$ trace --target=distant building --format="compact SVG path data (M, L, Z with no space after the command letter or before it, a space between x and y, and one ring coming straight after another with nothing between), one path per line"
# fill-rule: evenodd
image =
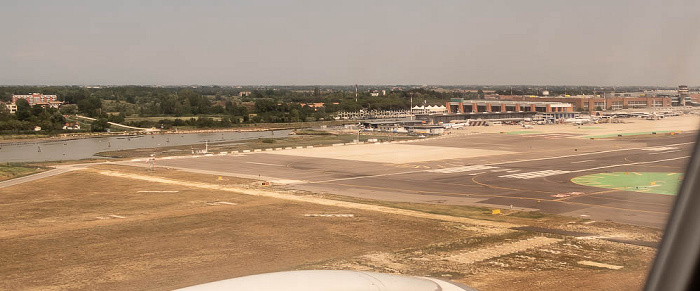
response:
M78 130L80 129L80 125L77 123L65 123L65 125L61 128L64 130Z
M436 135L440 135L444 133L445 129L443 126L435 125L418 125L414 126L407 126L405 127L406 131L410 134L421 134Z
M240 92L239 93L239 97L246 97L251 95L251 92L249 91L242 91Z
M693 93L688 95L689 99L695 104L700 104L700 93Z
M318 108L323 108L325 105L325 103L321 102L317 103L301 103L299 104L303 107L307 107L314 108L316 110L318 110Z
M22 99L27 100L30 106L31 105L36 105L40 103L47 103L51 101L56 102L58 102L58 98L57 95L44 95L40 93L31 93L33 94L23 95L13 95L12 98L12 103L16 103L17 100Z
M414 106L411 110L413 114L437 114L446 113L448 109L444 106L433 105L430 105L426 106Z
M604 96L596 95L582 95L566 97L534 97L515 95L503 95L499 96L499 100L519 101L540 102L553 102L566 103L571 105L573 111L585 111L592 112L598 110L618 110L630 108L665 107L671 107L673 98L665 96L658 96L654 97L652 94L642 93L609 93ZM621 96L616 96L618 94Z
M465 100L461 98L453 98L448 102L446 104L447 112L452 113L487 112L485 113L498 112L538 112L542 113L561 112L573 112L573 107L571 104L564 102L551 102L529 98L525 101L517 100L519 101L489 100Z
M12 103L4 103L4 104L7 108L11 114L15 114L17 110L17 108L16 104Z
M27 100L30 106L39 105L43 107L59 108L64 102L58 100L57 95L46 95L39 93L31 93L33 94L21 95L12 95L12 103L15 104L18 100L22 99Z
M363 131L391 132L397 133L400 132L407 132L406 126L412 126L421 125L425 122L421 121L361 121Z
M679 106L685 106L688 101L693 101L691 100L690 99L688 85L682 85L678 86L678 98Z

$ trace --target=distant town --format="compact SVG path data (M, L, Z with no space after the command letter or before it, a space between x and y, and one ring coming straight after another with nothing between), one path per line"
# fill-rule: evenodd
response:
M644 108L660 111L700 106L700 88L683 85L675 87L614 87L568 86L413 86L352 85L348 86L8 86L0 87L0 110L0 134L54 134L70 132L115 132L231 128L266 123L326 122L331 121L364 121L367 129L411 132L406 126L449 127L453 124L472 125L486 125L490 122L535 121L553 123L588 116L616 116L612 113ZM420 132L431 133L430 127L425 127Z

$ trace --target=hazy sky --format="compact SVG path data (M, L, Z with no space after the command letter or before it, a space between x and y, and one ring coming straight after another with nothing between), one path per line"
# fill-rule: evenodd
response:
M23 84L217 84L221 85L258 84L312 85L318 84L503 84L644 85L700 85L700 1L597 0L425 1L421 0L371 1L294 0L286 1L243 0L219 1L72 1L1 0L0 5L0 85Z

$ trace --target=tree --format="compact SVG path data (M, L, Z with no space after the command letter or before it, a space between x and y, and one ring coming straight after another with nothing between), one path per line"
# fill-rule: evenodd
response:
M18 120L23 121L23 120L27 120L33 116L32 113L32 109L27 100L23 99L19 99L15 103L17 107L16 115Z
M90 116L98 116L99 112L102 107L102 100L98 97L88 97L77 102L77 104L79 111L86 114Z
M91 131L94 132L103 132L107 130L110 126L107 119L105 118L99 118L92 122L91 127Z
M60 113L67 115L73 115L77 113L78 113L78 109L77 105L73 104L64 104L66 105L62 105L59 109Z
M111 114L108 115L107 120L110 122L119 123L123 123L125 120L125 116L123 112L121 112L117 115Z

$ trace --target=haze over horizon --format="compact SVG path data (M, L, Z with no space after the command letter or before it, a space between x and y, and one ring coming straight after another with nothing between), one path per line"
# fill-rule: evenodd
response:
M0 85L245 85L439 84L444 85L482 84L487 85L523 84L619 86L700 86L700 5L699 1L599 0L580 2L556 1L442 1L438 4L421 1L356 1L339 3L315 0L274 2L252 1L152 1L144 4L139 1L100 2L92 1L11 1L0 2L0 29L4 40L0 52Z

